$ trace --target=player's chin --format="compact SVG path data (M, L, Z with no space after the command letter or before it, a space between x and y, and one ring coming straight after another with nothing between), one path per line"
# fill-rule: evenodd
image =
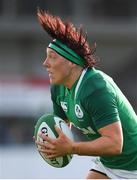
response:
M48 79L50 80L50 84L54 84L54 80L53 82L52 78Z
M50 79L50 84L55 85L60 85L61 84L60 81L59 81L55 79Z

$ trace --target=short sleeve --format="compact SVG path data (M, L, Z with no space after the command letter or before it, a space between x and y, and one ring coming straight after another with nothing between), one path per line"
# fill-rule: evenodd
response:
M112 92L110 92L106 89L101 89L96 91L91 95L87 98L86 103L86 107L97 129L99 129L105 126L113 123L119 120L120 120L118 111L116 97L114 93Z

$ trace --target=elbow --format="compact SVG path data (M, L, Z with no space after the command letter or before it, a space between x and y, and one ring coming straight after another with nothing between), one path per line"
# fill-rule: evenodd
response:
M112 147L109 151L107 155L108 155L108 154L112 156L119 155L122 153L122 148L117 146L118 147Z
M123 138L124 137L120 138L118 142L116 144L116 148L117 146L116 151L117 155L121 154L123 150Z
M122 153L123 149L123 136L120 136L116 138L111 141L112 143L112 148L111 148L113 156L114 155L120 155Z
M122 153L123 147L123 142L119 143L117 143L113 146L112 151L113 156L114 155L118 155Z
M114 155L118 155L122 153L122 147L120 146L121 147L116 147L114 151Z

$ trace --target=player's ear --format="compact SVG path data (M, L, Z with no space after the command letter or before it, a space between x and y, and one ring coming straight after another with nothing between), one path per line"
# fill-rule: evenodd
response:
M78 65L70 61L68 62L70 67L74 68L78 66Z
M71 66L73 66L74 63L70 61L68 61L68 65Z

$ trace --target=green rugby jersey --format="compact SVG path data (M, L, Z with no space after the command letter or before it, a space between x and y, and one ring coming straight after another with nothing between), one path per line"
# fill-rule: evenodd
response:
M89 140L93 140L100 137L100 135L97 130L116 121L121 121L123 133L124 142L123 149L122 153L120 155L110 156L106 156L100 157L101 162L106 166L110 168L130 170L137 170L137 117L132 107L129 102L115 83L112 78L107 75L101 71L94 68L88 69L83 70L82 74L74 84L70 90L63 86L59 85L53 85L51 88L51 96L53 103L54 114L64 119L68 119L72 122L74 126L80 129L89 139Z

